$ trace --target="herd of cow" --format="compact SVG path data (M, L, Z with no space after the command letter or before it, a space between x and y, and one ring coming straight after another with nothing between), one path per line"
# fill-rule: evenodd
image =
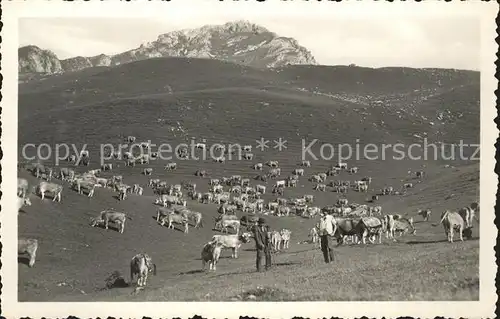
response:
M338 243L366 244L367 238L373 244L377 237L380 244L384 233L386 238L394 238L396 234L416 233L412 217L405 217L398 214L382 214L382 207L363 204L349 203L345 195L348 191L368 192L372 177L364 177L354 181L336 179L327 183L327 177L338 176L341 170L355 176L359 171L357 167L348 168L346 163L339 163L324 172L313 174L307 180L315 183L311 190L322 191L331 190L342 194L335 204L321 208L313 205L315 199L313 194L288 199L284 197L287 188L296 187L300 179L311 165L310 161L303 161L284 179L282 174L278 161L269 161L265 163L255 163L250 167L256 171L263 171L267 165L269 172L252 177L255 181L267 183L271 180L271 192L275 197L266 203L263 198L268 186L261 184L251 185L251 178L244 178L240 175L208 179L208 192L198 192L196 183L190 182L172 185L159 179L151 178L147 185L157 197L152 204L157 205L156 220L159 225L175 228L174 224L180 225L185 234L189 232L189 221L196 228L203 227L203 214L188 208L188 200L217 205L219 215L215 219L215 229L223 232L213 236L202 248L201 254L203 270L208 262L210 270L215 270L222 248L232 248L232 257L237 259L240 246L250 241L253 235L250 229L258 222L257 214L281 216L294 215L309 218L325 214L333 214ZM128 194L143 195L144 187L138 184L128 185L123 182L123 176L115 174L105 179L103 172L113 170L113 163L105 163L98 169L93 169L81 174L70 168L60 168L56 175L54 169L39 163L32 163L23 167L42 180L32 190L43 199L49 194L53 201L61 202L64 182L77 193L93 197L97 187L115 190L118 200L126 200ZM471 236L472 222L479 210L479 204L475 202L457 212L448 211L442 212L440 221L450 242L454 241L454 231L458 232L460 239ZM138 276L137 285L144 288L149 273L156 273L156 267L149 255L143 253L135 255L130 262L131 278ZM110 223L114 224L120 233L124 233L126 220L131 218L126 213L106 208L90 221L90 226L108 228ZM37 239L20 237L18 241L18 254L28 254L30 267L34 266L38 244ZM156 153L135 155L130 153L112 154L114 159L125 159L125 165L147 164L156 159ZM289 248L291 231L287 229L270 231L273 251ZM26 179L18 178L18 211L24 206L31 206L29 186ZM375 203L380 196L402 194L413 187L413 183L405 183L398 192L392 187L385 187L377 194L371 196L370 202ZM66 159L76 165L89 166L90 156L86 151L80 155L81 160L77 161L74 155ZM318 224L310 230L308 242L319 244ZM422 209L417 213L427 222L431 214L430 209ZM177 169L177 163L168 163L163 169L170 171ZM208 177L207 170L197 170L194 175L200 177ZM153 169L145 167L141 173L148 176L154 173ZM420 183L424 178L424 171L414 173ZM149 143L139 143L144 150L149 150ZM251 154L251 146L245 146L245 154ZM242 218L237 218L236 211L246 213ZM125 139L129 142L135 142L135 137L130 136ZM58 178L62 183L52 183L52 178ZM227 234L232 228L235 234Z

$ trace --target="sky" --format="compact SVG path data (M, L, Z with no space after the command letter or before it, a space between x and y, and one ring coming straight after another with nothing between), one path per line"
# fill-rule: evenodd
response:
M23 18L19 20L19 46L36 45L43 49L50 49L61 59L77 56L94 56L102 53L110 55L115 54L138 47L143 43L154 41L161 34L181 29L200 27L209 24L221 24L236 20L246 20L262 26L279 35L294 38L311 52L319 64L328 65L343 65L353 63L360 66L373 67L396 66L450 68L480 70L480 20L472 17L442 16L435 17L427 16L381 18L369 17L361 18L349 17L335 18L324 16L309 17L257 16L247 17L242 13L238 15L215 14L189 19L185 17L166 18L76 18Z

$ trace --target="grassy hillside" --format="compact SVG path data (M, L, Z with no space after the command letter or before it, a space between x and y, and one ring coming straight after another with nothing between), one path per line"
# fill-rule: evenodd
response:
M381 245L349 246L338 248L338 260L332 265L323 264L319 250L308 244L299 245L316 221L295 217L266 217L272 227L292 229L291 249L275 256L276 269L267 274L255 274L253 244L245 244L237 261L225 257L231 254L226 250L215 274L200 273L200 249L214 233L211 228L217 207L189 201L187 206L204 214L205 228L191 229L189 234L160 227L153 218L155 214L154 197L149 188L142 197L131 195L126 201L117 202L112 191L98 189L94 198L77 195L66 183L61 204L31 196L33 204L19 213L19 234L40 239L40 251L34 268L19 264L19 299L25 300L228 300L253 292L261 300L477 300L479 293L478 233L470 242L448 244L442 228L433 226L442 210L459 208L477 199L479 164L468 161L419 161L386 159L374 161L361 158L348 160L349 166L359 166L358 175L343 174L328 180L341 179L355 180L367 175L374 178L368 194L350 192L347 196L350 202L362 203L385 185L399 189L407 181L417 185L402 196L384 196L379 202L385 212L396 212L412 216L421 208L428 207L434 211L430 223L416 223L417 235L403 237L395 243L387 240ZM213 60L161 58L131 63L111 68L95 68L26 82L19 85L19 148L28 143L69 143L80 147L86 143L93 159L89 168L76 168L81 171L98 167L99 143L121 144L124 136L133 135L140 141L177 144L206 138L209 145L217 142L252 144L262 136L271 140L281 137L287 140L288 148L280 152L272 147L264 152L256 150L253 161L231 161L221 164L211 161L177 161L179 168L173 172L163 171L164 161L157 160L148 165L125 167L122 162L113 161L116 168L102 176L123 175L125 183L146 185L148 178L140 174L144 167L153 167L153 177L173 182L195 181L200 191L208 190L207 180L193 176L198 168L206 169L212 178L236 174L251 177L258 173L249 168L254 163L278 159L284 175L289 175L301 158L301 140L319 139L313 150L318 155L320 143L375 143L418 142L425 133L437 141L453 142L452 138L479 142L479 75L468 71L392 68L374 69L347 67L296 66L272 70L259 70ZM131 257L139 251L150 254L158 266L158 276L151 278L147 291L133 296L130 288L100 291L106 277L118 270L128 279L128 265ZM307 179L312 173L325 171L338 160L314 160L296 189L286 189L285 197L290 198L306 194L315 194L315 205L321 207L335 203L339 195L330 191L316 193ZM89 227L89 218L108 208L122 209L132 216L123 233ZM423 167L429 175L420 183L407 173ZM21 168L19 174L35 186L36 180ZM446 265L451 258L456 263L453 269ZM265 194L266 203L275 195Z

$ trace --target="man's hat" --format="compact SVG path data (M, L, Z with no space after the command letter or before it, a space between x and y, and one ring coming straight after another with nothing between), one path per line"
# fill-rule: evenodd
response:
M258 224L261 225L265 224L266 222L264 218L260 217L258 220Z

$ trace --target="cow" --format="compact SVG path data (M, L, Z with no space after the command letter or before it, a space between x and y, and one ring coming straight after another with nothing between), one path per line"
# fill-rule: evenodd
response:
M298 169L294 169L293 174L299 176L303 176L304 174L304 169L300 169L296 168Z
M343 207L341 206L346 206L348 205L348 201L347 198L339 198L337 201L337 205Z
M227 233L229 227L234 229L237 235L239 232L241 225L240 221L237 219L235 220L221 220L217 222L216 223L215 228L217 229L221 229L221 230L223 233Z
M194 225L194 228L198 228L203 227L203 222L202 215L200 212L190 211L192 210L187 210L185 214L187 215L188 219L189 220L193 221Z
M276 252L280 250L281 243L282 239L280 232L279 232L275 230L271 232L271 243L273 250L274 251Z
M453 241L454 233L455 229L459 234L460 240L463 241L463 232L465 228L465 224L463 218L460 214L456 212L452 212L446 209L441 215L440 222L443 226L446 235L449 242L452 243Z
M310 161L306 160L308 161L305 160L303 161L299 164L299 165L303 167L311 167L311 165Z
M244 159L247 160L252 160L254 156L254 154L252 153L245 153L243 156Z
M131 276L130 282L132 283L136 274L137 276L137 284L139 287L143 287L146 285L149 272L154 274L152 275L156 275L156 265L152 261L151 257L144 253L134 255L130 263L130 278Z
M405 183L403 186L404 190L405 189L413 188L414 187L413 183Z
M96 183L93 182L88 180L76 179L74 185L78 193L81 194L82 194L84 189L85 190L87 191L88 198L93 197L95 191Z
M424 221L428 221L431 215L432 211L429 209L422 209L420 210L419 210L417 214L423 217Z
M167 163L169 164L165 165L164 170L170 170L168 171L175 170L177 169L177 164L173 162L171 163Z
M60 179L64 181L64 180L69 181L73 180L75 177L75 171L71 169L67 168L61 168L60 171Z
M326 191L326 185L324 184L316 184L313 189L316 190L324 192Z
M163 207L159 207L156 212L157 212L157 214L156 221L159 222L160 220L160 218L162 218L169 215L169 214L174 213L174 210L171 208Z
M473 209L469 206L468 206L461 208L458 212L458 213L463 219L465 223L465 227L467 228L471 228L472 226L473 219L476 218L477 220L474 209Z
M309 233L309 237L311 237L311 242L314 243L318 243L318 247L319 245L319 239L318 228L316 227L312 227Z
M203 177L207 176L207 172L204 170L198 170L195 172L195 176Z
M17 197L17 201L18 211L20 211L23 206L30 206L32 205L30 200L29 197Z
M287 229L282 229L280 232L282 243L282 245L283 249L287 249L289 248L289 244L291 236L291 231Z
M358 236L362 238L363 244L366 244L366 238L370 235L378 235L380 244L382 240L383 230L383 224L381 220L375 217L362 217L356 227L357 231L356 232Z
M136 141L136 137L134 136L127 136L126 141L129 143L134 143Z
M266 190L266 186L262 185L256 185L256 192L261 194L265 194Z
M335 167L339 169L342 169L347 170L347 163L343 163L339 162Z
M225 157L221 156L219 157L217 157L212 160L215 162L220 163L224 163L225 161Z
M243 148L244 151L247 152L251 152L252 150L252 146L250 145L245 145Z
M348 172L352 174L356 174L358 171L358 167L353 167L349 169Z
M170 229L174 229L174 223L183 225L184 227L184 233L188 233L189 224L188 223L188 217L183 214L179 214L171 213L167 215L162 217L161 216L159 222L161 226L164 226L166 222L167 224L168 222L168 228Z
M27 194L29 185L27 180L23 178L18 178L17 181L17 196L24 198L26 195Z
M103 170L101 171L112 170L113 166L111 163L107 163L109 164L102 164L101 169Z
M245 232L240 235L236 234L237 235L213 235L211 242L215 243L219 242L218 243L222 244L223 248L231 248L232 250L232 258L238 258L238 250L241 246L242 244L247 243L250 241L251 235L250 233Z
M230 205L232 204L223 203L225 204L220 205L218 209L218 212L221 214L234 214L237 208L235 205Z
M417 171L416 173L416 177L420 179L422 179L424 177L425 173L424 171Z
M182 199L176 196L163 194L164 195L161 195L156 199L154 203L158 205L159 204L163 205L164 207L168 207L174 205L183 205L184 203Z
M278 161L269 161L265 164L268 166L273 168L277 168L279 165Z
M56 199L59 203L61 200L61 195L63 188L63 186L58 184L46 182L41 181L39 184L36 188L36 193L40 194L42 201L45 197L45 193L51 193L53 196L53 200L55 203Z
M18 255L27 254L29 258L29 262L28 264L31 269L33 267L35 263L36 255L38 248L38 241L37 239L27 238L19 238L18 241Z
M262 170L263 168L263 164L261 163L256 163L258 164L255 164L251 167L255 170Z
M411 229L411 234L415 235L416 231L416 230L413 225L413 221L410 217L410 219L402 218L398 218L400 219L394 220L393 229L392 228L393 234L398 232L401 236L406 233Z
M205 271L206 265L207 262L209 265L209 271L216 271L216 265L220 257L221 252L223 247L223 244L219 242L212 242L210 241L203 246L201 253L202 267L202 271Z
M379 200L379 196L377 195L373 195L371 199L372 202L378 201Z
M91 218L91 223L89 224L93 227L104 224L105 229L107 230L110 222L112 222L118 225L119 232L122 233L124 232L126 218L130 220L133 219L125 213L112 210L102 210L96 218Z
M153 169L151 168L144 168L143 170L143 174L146 175L151 175L153 171Z

